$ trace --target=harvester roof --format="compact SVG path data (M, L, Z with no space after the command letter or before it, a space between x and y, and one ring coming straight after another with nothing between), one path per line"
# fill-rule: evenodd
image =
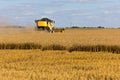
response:
M39 20L35 20L38 21L45 21L50 22L54 22L54 21L48 18L43 18Z

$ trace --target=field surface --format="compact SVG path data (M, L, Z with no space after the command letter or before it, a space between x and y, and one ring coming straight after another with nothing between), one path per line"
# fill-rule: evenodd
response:
M0 80L119 80L120 78L120 56L119 54L105 53L99 52L99 53L81 52L74 52L70 53L66 51L49 51L31 50L1 50L0 53L1 57L0 55Z
M120 55L118 51L118 54L109 52L101 52L96 48L99 52L74 52L76 51L70 52L66 50L60 51L61 50L57 51L50 50L42 51L42 49L21 50L18 49L14 50L9 50L9 46L10 47L14 45L9 45L13 43L16 44L15 47L18 43L22 44L25 48L24 43L34 43L42 46L42 47L50 45L62 45L66 47L64 48L69 48L73 45L101 45L110 46L112 46L112 51L116 50L120 51L120 29L66 29L65 32L61 33L57 32L58 33L51 33L40 31L36 31L32 28L0 28L0 48L1 46L0 55L0 80L119 80L120 78ZM5 48L6 46L6 50L1 50ZM9 44L7 45L3 45L5 44ZM114 48L114 46L118 46L116 47ZM116 48L118 48L119 49L114 49Z

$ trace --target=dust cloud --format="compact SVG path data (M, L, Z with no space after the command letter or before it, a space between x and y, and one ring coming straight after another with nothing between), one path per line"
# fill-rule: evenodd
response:
M11 34L22 33L26 33L34 31L33 30L31 27L30 25L30 27L26 26L28 27L24 26L21 26L10 23L8 20L2 19L0 21L0 34Z

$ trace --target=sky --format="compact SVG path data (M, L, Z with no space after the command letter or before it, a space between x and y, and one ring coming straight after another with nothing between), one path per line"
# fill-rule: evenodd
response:
M88 27L95 27L99 26L108 27L120 27L120 0L0 0L0 24L3 25L11 25L28 26L35 26L35 22L33 22L37 19L40 19L44 17L46 17L52 19L56 22L55 25L57 27L69 27L73 26Z

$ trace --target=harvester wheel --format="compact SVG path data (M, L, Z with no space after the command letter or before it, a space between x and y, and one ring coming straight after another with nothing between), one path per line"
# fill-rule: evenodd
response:
M47 30L49 33L53 33L54 31L54 29L50 30L52 29L47 28Z

